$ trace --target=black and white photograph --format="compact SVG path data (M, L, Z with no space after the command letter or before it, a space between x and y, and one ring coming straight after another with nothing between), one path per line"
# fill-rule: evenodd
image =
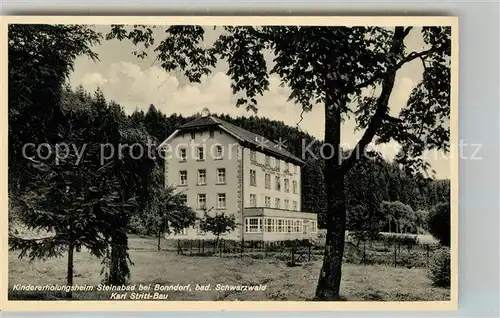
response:
M357 17L349 18L237 17L150 17L152 18L52 17L13 19L3 25L8 33L8 53L4 60L8 131L8 181L5 226L4 257L8 258L6 301L27 307L34 301L54 302L53 309L60 304L102 301L119 310L124 303L151 302L153 307L178 301L206 301L258 306L259 302L328 304L333 306L364 302L402 306L420 301L456 307L457 193L459 148L469 147L467 156L475 156L474 145L459 144L457 126L458 18L449 17Z

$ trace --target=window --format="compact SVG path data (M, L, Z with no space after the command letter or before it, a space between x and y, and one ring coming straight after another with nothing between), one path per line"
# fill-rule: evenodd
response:
M212 130L210 130L209 134L209 138L214 138L214 131Z
M181 148L179 151L179 157L180 161L186 161L187 157L187 153L185 148Z
M280 191L281 189L281 183L280 178L281 177L277 176L275 178L275 189L276 191Z
M206 170L204 169L200 170L198 170L198 185L205 185L206 183Z
M286 199L284 201L284 209L288 210L289 208L289 201L290 200Z
M317 225L316 221L311 221L311 228L312 228L311 232L316 233L317 231Z
M252 186L256 186L256 171L254 170L250 170L250 185Z
M216 147L216 152L215 157L216 155L215 159L222 159L223 155L223 150L222 146L218 145Z
M271 198L268 196L266 196L265 199L265 207L270 208L271 206Z
M267 189L271 189L271 178L270 174L266 173L265 176L265 188Z
M217 169L217 182L218 184L222 184L226 183L226 172L225 168L221 168Z
M279 169L280 167L280 161L277 157L275 163L275 167Z
M248 233L258 233L262 232L262 222L261 224L262 218L248 217L246 218L245 219L245 232Z
M204 152L204 148L202 147L198 147L198 160L205 160Z
M297 210L297 201L293 201L292 204L292 210Z
M292 233L293 231L293 220L285 220L287 221L286 225L287 231L285 232L289 233Z
M256 161L256 152L252 150L250 152L250 160L252 161Z
M225 209L226 207L226 194L224 193L218 193L217 198L217 208L220 209Z
M278 219L277 222L277 231L275 232L282 233L284 232L284 224L283 219Z
M280 209L281 207L281 205L280 198L276 198L275 201L275 207L276 209Z
M180 199L183 204L186 205L187 205L187 195L183 194L185 195L180 195Z
M189 135L191 135L191 139L195 139L195 133L193 132Z
M266 155L265 158L265 163L266 165L270 165L270 156Z
M187 179L187 171L180 171L180 179L179 184L183 186L187 185L188 184Z
M257 204L256 199L256 194L250 194L250 206L252 207L256 207Z
M289 185L289 179L285 178L284 181L284 191L286 192L290 192Z
M298 189L297 185L297 181L293 181L293 193L296 194L297 192L297 187Z
M300 223L303 223L299 220L296 220L294 226L294 232L296 233L300 233L301 231L302 224Z
M265 218L264 221L264 228L265 232L275 232L275 219L271 218Z
M206 209L206 194L198 194L198 209L202 210Z

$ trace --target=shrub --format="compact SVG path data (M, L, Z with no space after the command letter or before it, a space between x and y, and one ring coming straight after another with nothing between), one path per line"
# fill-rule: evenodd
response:
M129 233L139 235L147 235L151 234L150 232L139 215L132 215L129 222L128 229Z
M439 287L450 287L450 250L446 246L435 251L432 256L429 265L428 275L435 285Z
M429 231L440 243L442 245L448 247L450 246L450 241L451 237L450 230L451 232L450 223L450 202L437 204L430 212L427 217L427 223Z

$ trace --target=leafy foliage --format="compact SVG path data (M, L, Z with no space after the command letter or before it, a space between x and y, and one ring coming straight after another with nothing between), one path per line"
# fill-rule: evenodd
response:
M176 188L170 187L164 188L161 183L154 183L153 188L154 196L147 208L141 213L136 214L137 219L136 223L142 230L144 234L153 235L157 236L158 240L158 251L161 248L160 243L161 237L165 234L179 234L183 229L191 227L195 225L197 219L197 215L191 208L186 205L181 192L176 192Z
M449 248L443 247L435 251L432 256L429 266L428 275L435 285L439 287L450 287L451 267L451 256Z
M439 241L441 245L449 247L451 238L450 217L450 202L444 202L436 205L430 212L427 217L427 221L429 232Z
M428 231L428 227L427 222L428 211L424 210L419 210L415 211L415 224L417 228L417 230L420 229L424 231Z
M396 226L396 233L406 233L410 229L415 227L415 215L411 207L398 201L392 202L383 201L381 204L380 208L390 221L394 222Z
M371 240L375 239L382 230L386 224L387 216L380 207L380 201L387 197L387 186L385 176L385 168L383 159L377 156L377 160L370 161L366 160L351 170L346 177L345 184L346 192L347 214L347 229L352 236L356 237L358 242Z
M52 138L57 139L57 128L59 123L57 117L62 91L62 85L72 70L75 58L80 55L85 55L96 61L97 56L91 49L93 45L99 43L101 39L101 35L94 31L92 27L84 25L50 25L10 24L8 28L8 84L9 106L8 112L9 126L9 176L10 190L16 192L24 187L30 187L24 180L22 172L28 163L23 157L22 152L23 146L27 143L53 142Z
M62 252L68 252L68 285L72 285L73 251L84 247L92 254L100 258L105 257L109 245L108 234L112 228L116 228L114 221L130 203L126 202L121 202L118 193L120 184L110 174L112 165L100 167L98 157L99 145L95 143L86 143L85 118L81 113L71 112L65 115L65 124L60 124L58 137L61 142L87 151L81 152L81 157L75 152L68 152L66 156L57 156L54 152L43 161L31 159L31 167L25 171L25 178L31 183L31 189L23 193L19 201L21 205L21 212L19 216L22 223L32 230L43 230L51 234L44 238L23 238L10 233L9 241L11 250L20 250L19 258L28 257L32 260L39 258L44 259L50 257L62 256Z
M221 234L228 233L235 230L236 226L237 226L235 216L234 214L227 215L223 212L217 213L213 216L209 215L209 211L205 211L203 217L200 221L199 226L201 230L205 232L209 232L216 236L216 247L218 241Z

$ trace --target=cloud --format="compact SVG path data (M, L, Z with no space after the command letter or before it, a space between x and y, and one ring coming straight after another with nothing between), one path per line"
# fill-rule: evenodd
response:
M107 80L99 73L86 73L81 80L81 84L86 88L89 88L89 90L95 90L98 86L102 86L106 84Z

